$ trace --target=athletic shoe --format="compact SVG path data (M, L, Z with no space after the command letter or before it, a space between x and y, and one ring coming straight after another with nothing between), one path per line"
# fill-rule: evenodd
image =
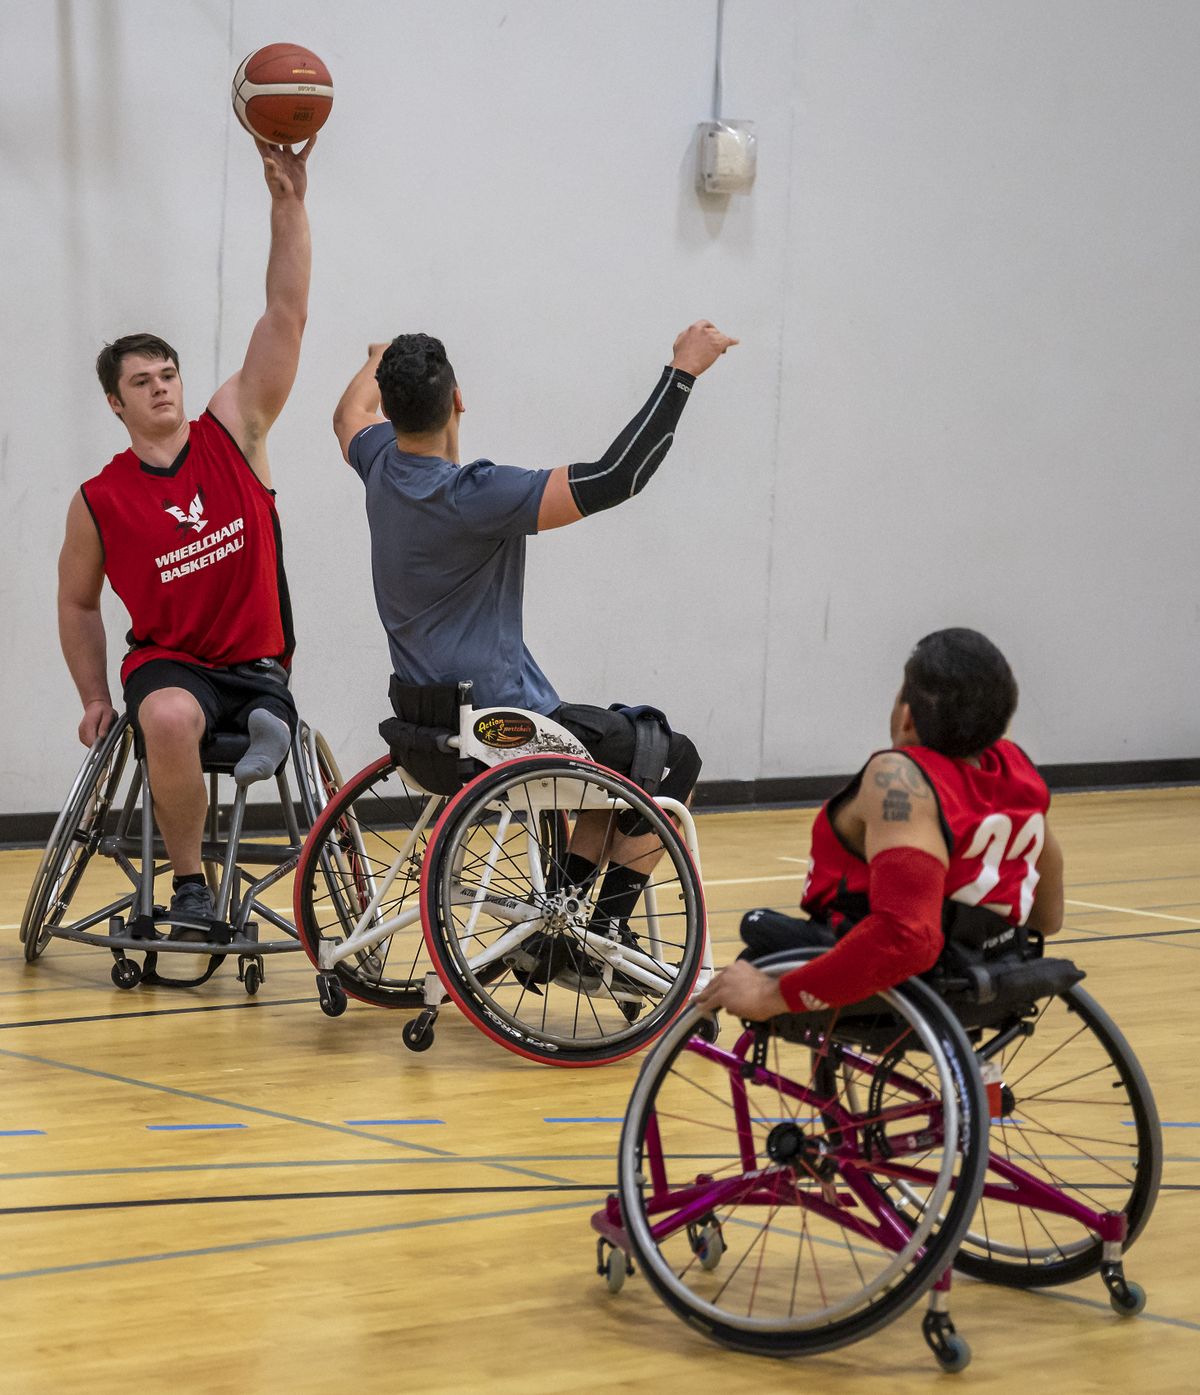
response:
M186 883L173 893L167 916L173 921L168 938L175 941L202 942L209 940L209 927L216 918L216 909L211 891L206 884Z

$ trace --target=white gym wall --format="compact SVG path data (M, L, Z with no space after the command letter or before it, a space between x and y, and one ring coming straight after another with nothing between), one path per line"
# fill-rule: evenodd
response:
M711 115L716 0L342 0L336 7L310 0L4 0L0 31L7 76L0 94L0 456L3 814L57 809L79 759L77 698L56 644L55 564L70 494L127 443L91 367L104 340L148 328L178 347L191 416L238 363L261 305L269 204L256 152L229 112L228 81L245 52L280 39L309 45L330 65L338 97L311 163L309 202L315 249L310 318L297 386L270 439L298 630L296 696L349 771L378 751L389 665L373 604L361 485L340 459L328 418L370 341L418 329L444 337L467 403L464 453L549 467L598 455L650 391L678 328L704 315L744 341L698 385L666 462L645 494L617 511L530 542L526 596L529 645L567 700L656 702L700 745L710 780L844 772L886 737L886 715L907 649L925 631L953 623L980 627L1006 649L1023 688L1014 734L1045 763L1194 757L1200 709L1200 420L1196 376L1200 352L1200 7L1188 0L1024 0L996 5L969 0L727 0L723 114L757 123L759 176L751 194L705 199L694 190L694 130ZM111 595L105 603L114 683L126 616Z

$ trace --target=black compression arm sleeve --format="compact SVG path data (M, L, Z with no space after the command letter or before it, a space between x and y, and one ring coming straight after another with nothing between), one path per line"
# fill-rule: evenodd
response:
M581 513L586 516L613 507L640 492L662 461L673 439L674 430L695 380L694 376L676 368L667 367L647 402L619 435L599 461L572 463L568 468L568 480L573 498Z

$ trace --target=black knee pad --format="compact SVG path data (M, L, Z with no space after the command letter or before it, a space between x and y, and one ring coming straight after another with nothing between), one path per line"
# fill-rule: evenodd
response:
M702 760L695 746L687 736L677 732L672 732L668 753L668 770L660 786L660 793L685 802L698 781L702 765Z

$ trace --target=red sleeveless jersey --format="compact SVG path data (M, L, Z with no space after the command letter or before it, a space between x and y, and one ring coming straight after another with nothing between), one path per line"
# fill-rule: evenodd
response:
M103 543L105 575L131 615L130 649L121 666L121 682L147 661L166 658L208 667L227 667L267 656L288 664L294 645L278 518L273 492L259 480L230 433L208 412L189 424L189 439L173 465L165 471L144 465L131 448L116 457L81 489Z
M905 746L897 751L918 765L934 791L949 858L944 894L947 899L988 908L1014 925L1024 924L1031 909L1038 878L1037 863L1045 841L1045 816L1049 806L1049 790L1034 764L1016 744L1002 739L983 752L977 766L921 746ZM857 792L863 771L821 809L814 824L809 868L801 908L812 918L828 922L835 930L845 928L868 914L869 865L843 844L830 818L838 806Z

